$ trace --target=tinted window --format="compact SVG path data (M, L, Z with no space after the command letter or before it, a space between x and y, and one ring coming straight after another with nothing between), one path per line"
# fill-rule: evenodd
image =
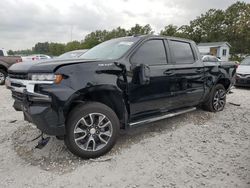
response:
M3 52L4 51L0 50L0 56L4 56Z
M176 63L181 64L189 63L193 63L195 59L194 58L194 57L190 44L185 42L175 41L169 41L170 48L175 59Z
M47 57L43 55L38 56L41 58L39 59L47 59Z
M135 52L136 53L132 56L131 61L132 63L137 64L158 65L156 64L166 64L166 55L163 41L161 40L150 40L146 42Z

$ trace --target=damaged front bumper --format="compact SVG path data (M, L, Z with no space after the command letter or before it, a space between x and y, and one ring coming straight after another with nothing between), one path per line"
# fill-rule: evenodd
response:
M52 97L48 95L42 94L35 92L35 86L44 84L47 85L53 84L53 82L47 81L38 81L26 80L6 78L6 87L12 91L12 96L15 100L13 106L15 110L19 111L23 111L25 120L31 122L36 125L38 129L47 134L52 135L65 135L65 131L64 120L63 112L57 108L53 108Z

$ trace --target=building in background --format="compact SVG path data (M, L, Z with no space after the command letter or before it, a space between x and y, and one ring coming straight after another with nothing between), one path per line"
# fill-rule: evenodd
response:
M198 44L198 48L202 56L203 55L211 55L215 56L219 58L223 61L228 61L230 56L229 52L230 52L231 45L227 42L211 42L207 43L202 43Z

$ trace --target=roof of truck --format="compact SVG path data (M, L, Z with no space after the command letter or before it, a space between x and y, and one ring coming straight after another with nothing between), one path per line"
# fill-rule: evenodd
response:
M158 38L162 39L177 40L190 42L194 42L192 40L183 38L176 37L170 36L156 35L134 35L130 37L132 37L148 38Z

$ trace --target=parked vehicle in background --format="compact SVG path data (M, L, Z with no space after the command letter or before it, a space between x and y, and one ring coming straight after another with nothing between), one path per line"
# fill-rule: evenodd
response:
M219 58L215 56L209 55L203 55L202 57L202 61L204 62L206 62L217 63L215 62L219 63L223 61ZM236 66L237 68L239 64L239 62L235 61L234 62Z
M15 100L14 109L23 111L25 120L32 122L43 132L50 135L54 135L64 138L66 145L71 152L83 158L90 158L97 157L106 153L112 148L116 141L120 129L126 129L195 110L197 106L202 106L209 111L216 112L222 111L226 103L226 95L233 83L236 70L236 64L228 62L220 62L215 64L202 62L196 44L192 41L178 38L155 36L133 36L131 37L118 38L101 43L83 54L79 59L53 60L45 62L16 64L9 69L9 77L6 85L12 91L12 95Z
M58 58L63 59L68 59L77 58L84 54L84 53L88 51L88 49L81 49L83 50L78 50L70 51L60 55L61 56L56 57Z
M46 60L51 59L51 57L47 55L41 54L33 54L35 55L25 56L22 57L22 61L25 61L23 62L27 61L31 61Z
M203 55L201 59L202 59L203 62L219 62L222 61L218 58L212 55Z
M242 61L239 66L238 65L237 72L235 86L246 86L250 87L250 56L247 57L243 60Z
M12 64L21 62L22 60L20 56L8 56L8 54L6 50L4 49L0 49L0 85L3 85L5 82L5 80L7 76L8 69Z
M205 62L220 62L221 60L215 56L209 55L206 55L202 56L202 61Z

